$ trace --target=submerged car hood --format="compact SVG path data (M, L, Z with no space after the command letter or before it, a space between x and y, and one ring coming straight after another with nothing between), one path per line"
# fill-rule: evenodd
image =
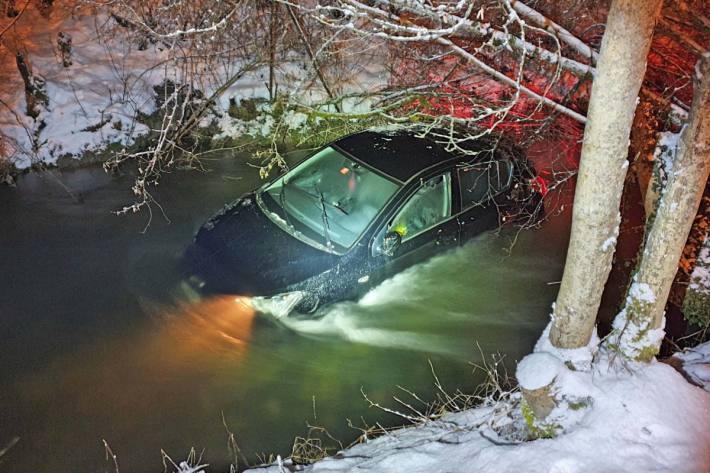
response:
M327 270L337 264L339 256L312 247L289 234L270 220L259 208L252 193L228 205L200 228L192 244L186 251L186 259L192 271L206 282L208 290L245 295L270 295L282 292L289 286Z

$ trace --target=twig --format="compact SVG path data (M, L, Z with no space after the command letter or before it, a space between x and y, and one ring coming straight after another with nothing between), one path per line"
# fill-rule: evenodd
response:
M108 443L105 439L101 439L104 445L105 453L106 462L107 461L111 460L113 464L115 472L116 473L120 473L117 459L117 455L115 454L114 453Z
M32 0L27 0L22 8L7 26L1 31L0 32L0 38L11 28L13 27L24 13L31 1Z
M293 23L294 23L305 46L313 67L323 87L331 100L335 99L334 94L329 85L322 72L318 59L314 53L309 39L294 11L292 6L290 4L286 4L286 8ZM338 104L336 102L334 106L339 113L341 110Z

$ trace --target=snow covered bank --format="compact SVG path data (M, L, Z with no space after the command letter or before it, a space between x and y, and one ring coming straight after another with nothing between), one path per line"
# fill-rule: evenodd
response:
M448 472L499 472L593 473L654 471L700 473L710 471L710 394L690 384L670 366L658 362L636 366L633 372L611 369L607 361L601 361L591 373L577 372L576 381L584 386L592 396L592 406L585 411L578 424L556 438L522 442L516 441L510 433L522 427L523 420L515 397L512 403L487 406L451 414L419 426L401 429L347 449L332 457L308 466L294 465L288 460L248 471L263 473L280 473L292 471L321 472L339 472L368 471L380 473L401 472L415 473ZM710 362L710 347L701 349Z
M690 276L690 281L683 304L683 312L687 320L701 327L707 326L710 322L710 238L707 238L700 249L693 271Z
M710 239L706 239L698 257L693 273L691 275L691 281L689 288L705 293L710 295Z
M153 86L163 81L164 75L161 69L148 70L145 66L161 59L160 51L151 50L138 51L130 45L118 40L101 39L98 31L104 19L58 6L50 18L46 18L33 8L27 10L18 25L23 47L32 66L32 72L44 80L48 103L35 120L24 113L27 107L21 79L14 65L14 55L6 48L0 57L2 64L0 97L7 105L0 114L0 125L12 146L5 150L14 167L23 169L37 163L54 164L62 156L77 156L86 151L103 149L111 143L126 146L132 144L135 137L148 132L147 128L135 120L138 113L152 113L155 108ZM56 51L56 39L61 34L70 34L72 44L71 65L65 68Z
M231 55L218 68L193 57L189 67L164 40L139 45L135 33L120 27L110 15L57 2L47 16L32 5L24 13L13 30L18 50L29 64L32 75L43 85L42 92L48 100L35 117L29 116L24 85L15 63L15 49L0 47L0 152L16 169L25 169L35 164L56 164L61 157L79 158L89 151L120 150L135 143L137 138L149 132L149 124L144 118L157 112L156 87L169 81L173 84L189 84L206 98L227 84L231 76L244 67L245 71L238 80L222 90L209 114L200 122L204 126L216 122L218 138L237 138L243 135L267 136L277 127L300 129L306 124L306 115L289 111L279 115L279 124L274 121L268 99L268 66L262 63L245 65L245 56ZM319 102L327 98L313 77L311 62L301 51L285 51L274 66L279 95L294 97L299 104ZM386 85L389 77L384 60L373 60L373 53L368 64L353 63L347 76L338 81L339 92L359 93ZM256 116L247 120L229 113L232 108L241 104L244 99L257 99L262 106ZM343 105L350 112L369 110L369 103L353 98ZM61 48L67 43L70 51L69 56Z
M674 356L682 361L684 370L692 381L703 387L706 391L710 392L710 341L696 347L674 355ZM710 449L710 445L707 447Z

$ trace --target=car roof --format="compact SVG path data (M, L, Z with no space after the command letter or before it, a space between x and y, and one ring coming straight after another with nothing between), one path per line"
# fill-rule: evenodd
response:
M458 158L463 161L471 156L459 156L445 150L443 146L428 138L420 138L411 131L395 131L391 132L365 131L344 137L336 141L331 145L359 160L367 165L400 182L404 183L424 170L440 163Z

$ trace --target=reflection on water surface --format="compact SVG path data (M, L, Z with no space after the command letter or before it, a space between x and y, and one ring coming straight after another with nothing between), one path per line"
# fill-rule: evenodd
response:
M103 438L117 455L121 471L158 471L161 467L160 449L179 460L194 446L216 472L224 470L229 461L225 420L244 453L254 459L259 452L289 453L293 437L307 432L306 421L324 426L346 443L360 433L347 427L347 419L395 424L400 421L368 408L359 390L378 402L387 403L400 384L426 397L433 395L430 359L446 389L472 389L477 382L468 362L480 359L477 343L486 353L501 351L512 361L528 352L544 324L559 281L566 242L567 216L558 217L539 231L523 233L510 254L506 251L512 234L489 235L415 267L381 284L358 301L342 302L320 310L316 319L287 319L282 322L255 312L234 294L200 300L185 289L178 258L199 225L223 203L260 184L255 172L237 161L217 161L215 173L170 175L158 198L166 207L172 224L155 218L147 234L141 234L145 216L115 217L110 212L131 198L128 178L109 179L100 170L86 169L62 174L63 182L82 192L84 204L76 204L63 190L39 174L22 178L17 189L0 188L4 229L0 239L0 258L7 269L0 274L0 358L0 446L19 436L20 440L0 461L3 472L87 472L111 470L104 457ZM238 181L221 178L225 174L246 176Z

